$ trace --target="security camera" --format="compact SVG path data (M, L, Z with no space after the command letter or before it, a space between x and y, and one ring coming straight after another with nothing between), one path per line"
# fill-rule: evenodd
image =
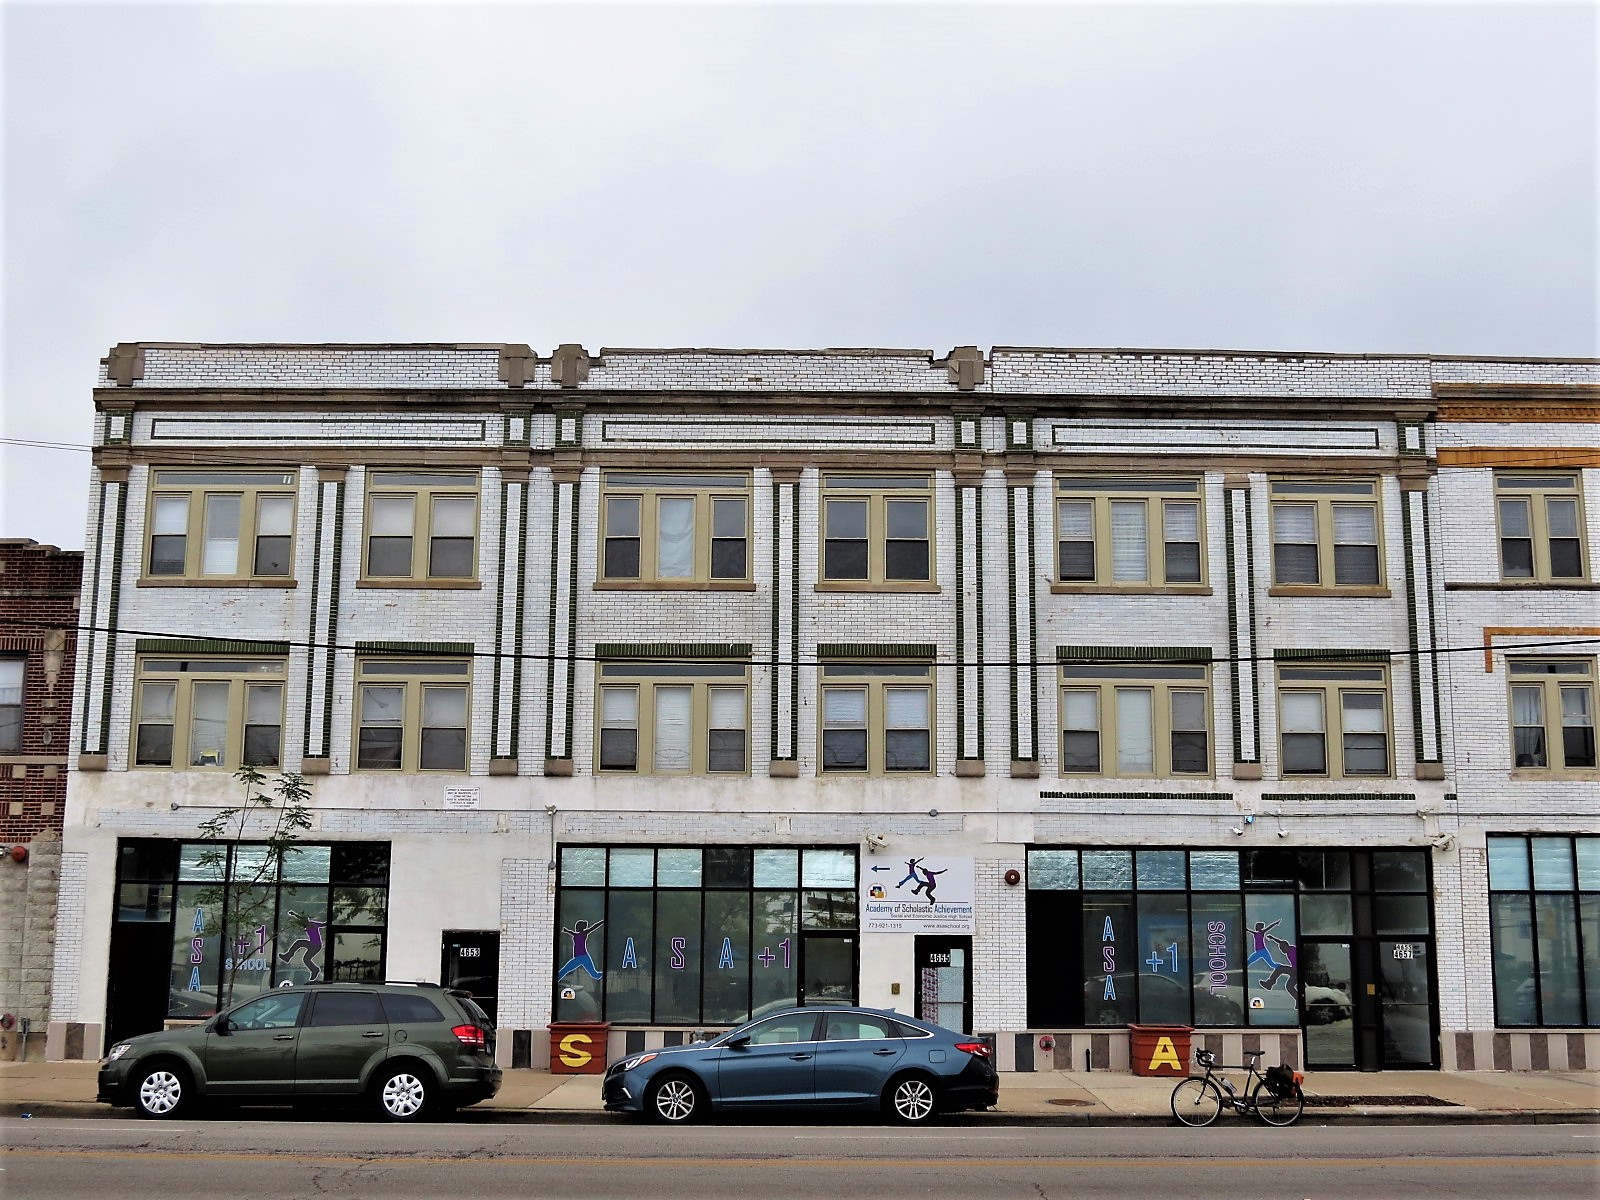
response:
M875 853L884 848L887 843L887 838L885 834L876 832L868 832L865 837L865 842L869 853Z
M1276 831L1276 835L1280 838L1286 838L1288 835L1288 829L1281 828Z
M1454 850L1458 843L1455 835L1447 832L1442 832L1433 836L1430 840L1431 847L1438 851L1447 853Z
M557 805L553 803L549 803L544 806L544 810L548 815L553 816L558 812Z
M1233 826L1231 832L1237 836L1243 836L1245 831L1243 827L1239 826Z

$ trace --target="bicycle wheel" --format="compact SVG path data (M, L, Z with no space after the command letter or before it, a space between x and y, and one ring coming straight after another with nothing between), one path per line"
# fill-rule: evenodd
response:
M1223 1101L1220 1089L1209 1079L1191 1076L1179 1082L1174 1088L1171 1095L1171 1109L1175 1118L1182 1124L1193 1127L1205 1127L1212 1123L1220 1113Z
M1290 1126L1301 1117L1304 1107L1304 1097L1301 1089L1296 1086L1290 1095L1279 1097L1262 1085L1255 1093L1254 1104L1256 1113L1264 1123L1274 1126Z

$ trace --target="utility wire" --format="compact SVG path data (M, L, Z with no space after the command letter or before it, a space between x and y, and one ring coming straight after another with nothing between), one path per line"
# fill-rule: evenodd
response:
M926 665L944 668L994 669L1056 666L1061 664L1122 666L1167 663L1173 666L1280 662L1292 664L1347 661L1339 651L1317 651L1318 658L1277 659L1272 653L1248 656L1217 655L1187 659L1163 658L1133 660L1121 657L1094 657L966 660L960 659L903 659L907 665ZM135 629L122 626L78 625L77 632L183 641L254 643L299 649L362 653L356 644L252 635L241 636ZM475 650L466 652L419 649L391 652L421 657L470 658L494 661L553 661L614 662L643 660L604 655ZM1387 661L1461 654L1481 654L1496 648L1479 644L1459 646L1400 650L1349 648L1349 659L1358 662L1381 655ZM1499 648L1521 651L1600 644L1599 635L1521 642L1514 646ZM751 653L751 665L773 667L814 667L855 660L837 659L772 659ZM662 655L662 659L687 663L726 663L728 656ZM18 628L58 629L59 623L18 620L7 623ZM879 656L863 655L861 659L875 659Z

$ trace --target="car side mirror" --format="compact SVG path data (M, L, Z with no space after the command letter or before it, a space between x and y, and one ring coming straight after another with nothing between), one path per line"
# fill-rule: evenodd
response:
M735 1049L745 1049L749 1044L751 1039L749 1035L742 1035L731 1039L724 1043L728 1048Z
M214 1023L213 1028L213 1032L220 1036L227 1035L230 1031L231 1027L227 1016L219 1016Z

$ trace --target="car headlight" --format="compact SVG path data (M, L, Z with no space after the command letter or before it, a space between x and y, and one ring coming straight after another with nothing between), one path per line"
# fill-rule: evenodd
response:
M114 1045L108 1053L106 1057L106 1062L114 1062L128 1052L131 1048L131 1043L125 1042Z
M627 1059L623 1063L623 1071L630 1071L650 1061L658 1056L656 1052L644 1053L646 1054L637 1055Z

